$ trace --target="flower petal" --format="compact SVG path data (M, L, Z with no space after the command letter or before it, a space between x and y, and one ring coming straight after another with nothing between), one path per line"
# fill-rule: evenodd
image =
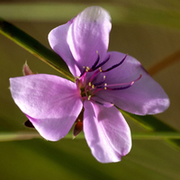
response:
M70 49L74 58L82 68L87 66L91 67L97 59L99 54L101 60L99 61L103 60L107 52L109 41L109 33L111 29L110 16L108 12L102 8L98 6L93 6L87 8L79 14L74 18L73 22L69 28L67 39ZM98 55L97 53L98 50Z
M123 87L123 83L131 82L137 79L141 75L143 76L130 87L126 89L118 90L105 90L97 92L97 96L109 102L113 103L120 108L131 113L142 115L149 114L154 114L162 112L169 107L169 99L167 95L164 91L162 87L148 74L142 66L139 61L134 58L128 55L125 60L121 65L117 67L112 70L105 73L106 77L106 81L107 85L112 84L122 84L121 86ZM108 68L115 64L119 63L125 56L125 54L117 52L110 52L111 56L109 61L102 67L103 70Z
M84 119L83 123L85 136L87 142L90 148L92 153L97 160L103 163L114 162L120 161L122 156L125 156L130 151L131 147L131 135L129 127L121 113L113 106L114 107L105 107L101 105L87 101L85 101L84 104L85 111L84 112Z
M67 23L63 25L57 27L50 31L49 36L48 34L48 38L51 48L58 54L59 54L66 63L68 65L69 69L74 76L76 77L80 75L80 71L77 63L74 59L69 48L69 46L67 42L67 34L70 26L73 21L74 20L72 20Z
M48 140L55 141L60 139L64 137L68 132L72 126L81 111L82 107L82 103L79 92L75 83L72 82L57 76L52 75L40 74L35 75L31 75L22 77L10 78L10 88L12 96L15 102L21 110L26 115L33 125L37 130L44 138Z

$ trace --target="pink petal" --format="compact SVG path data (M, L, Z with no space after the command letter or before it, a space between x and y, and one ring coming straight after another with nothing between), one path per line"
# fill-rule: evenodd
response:
M49 42L53 50L61 56L67 64L70 70L75 77L79 76L81 71L83 70L83 66L87 66L91 67L97 59L98 56L99 55L102 61L107 51L109 42L109 33L111 29L110 17L107 11L102 8L97 6L93 6L86 9L66 24L57 27L50 32L48 36ZM98 50L98 55L97 53Z
M110 16L108 12L102 8L98 6L93 6L87 8L75 17L73 22L69 28L67 40L68 43L71 51L74 58L82 68L83 66L87 66L91 67L94 63L98 57L97 52L98 50L98 53L102 59L103 61L103 59L106 54L108 48L109 40L109 33L111 29Z
M142 75L142 77L130 87L126 89L120 90L107 90L99 91L96 95L100 98L104 99L106 101L113 103L120 108L131 113L142 115L149 114L154 114L162 112L169 107L169 99L167 95L164 91L162 87L148 74L142 66L139 61L129 55L121 65L117 67L112 70L105 73L106 77L106 81L107 85L110 84L119 84L133 81L137 79ZM125 56L125 54L117 52L110 52L111 56L109 61L102 67L103 70L108 68L115 64L119 63ZM122 87L126 85L122 85L118 87Z
M64 137L68 132L72 126L79 114L82 108L82 103L81 98L79 92L75 83L72 82L57 76L52 75L40 74L35 75L31 75L22 77L10 78L10 88L12 96L15 102L21 110L28 118L40 134L47 140L56 141Z
M112 107L105 107L89 101L85 101L84 104L85 111L84 114L84 122L83 120L84 127L84 131L86 140L90 148L92 153L97 160L103 163L114 162L120 161L122 156L125 156L130 151L131 147L131 136L129 127L122 115L114 106Z
M52 30L51 31L48 36L48 38L50 45L55 52L61 56L64 61L65 61L69 68L69 69L74 76L77 77L79 74L80 76L80 70L79 70L77 62L75 61L69 48L69 46L67 42L67 34L70 26L73 20L72 20L67 23L63 25L57 27Z

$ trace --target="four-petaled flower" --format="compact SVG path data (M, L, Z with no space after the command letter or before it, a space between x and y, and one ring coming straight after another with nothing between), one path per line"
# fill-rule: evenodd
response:
M169 105L169 100L166 94L159 84L152 79L137 60L130 56L119 52L107 52L109 40L109 33L111 29L110 16L108 12L102 8L94 6L86 9L64 25L59 26L51 31L48 38L52 49L62 57L76 79L76 83L54 75L40 74L32 74L27 76L12 78L10 80L10 89L15 102L40 134L44 138L51 141L57 141L64 137L75 123L74 132L74 137L83 129L87 143L90 148L92 153L97 160L103 163L120 161L122 156L125 156L131 150L131 135L129 127L121 113L116 107L134 114L142 115L159 113L165 110Z

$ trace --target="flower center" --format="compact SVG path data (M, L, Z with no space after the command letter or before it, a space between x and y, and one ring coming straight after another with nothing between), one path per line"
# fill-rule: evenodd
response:
M110 71L121 65L125 60L127 56L127 55L118 63L113 65L113 66L105 70L102 70L103 65L107 63L109 61L110 57L110 54L103 62L99 63L100 58L98 52L98 57L97 59L91 68L87 67L84 67L84 69L79 78L78 76L76 82L81 91L81 96L83 99L87 99L90 100L92 96L96 96L95 95L98 91L105 90L121 90L129 88L142 77L141 73L140 76L136 79L130 82L123 83L109 84L106 81L106 72Z

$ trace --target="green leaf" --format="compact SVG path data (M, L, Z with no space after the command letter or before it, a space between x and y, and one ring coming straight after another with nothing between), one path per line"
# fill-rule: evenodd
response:
M166 124L165 123L154 116L150 115L142 116L140 116L126 112L121 110L122 114L129 117L130 118L136 122L140 125L149 130L154 132L155 134L158 133L162 132L162 134L174 133L180 134L175 129ZM180 140L178 139L174 139L173 137L167 136L168 139L166 139L167 141L178 149L180 150ZM163 133L164 132L166 133Z
M21 30L10 23L1 19L0 20L0 33L1 33L19 45L37 57L52 67L60 72L62 76L66 77L67 78L70 80L74 81L74 78L70 72L66 64L62 58L57 54L53 51L46 47L29 35Z

